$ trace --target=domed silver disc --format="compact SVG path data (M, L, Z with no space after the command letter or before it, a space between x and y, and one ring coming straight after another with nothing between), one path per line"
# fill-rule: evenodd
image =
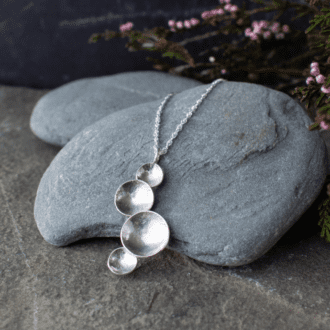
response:
M116 193L114 202L116 207L118 211L124 215L128 215L129 216L139 212L150 210L152 208L154 201L154 194L150 186L146 182L139 180L132 180L126 182L119 187Z
M112 251L108 259L107 263L108 267L114 274L119 275L125 275L130 273L136 268L137 262L137 258L126 250L125 248L121 247Z
M159 185L162 181L164 176L163 172L161 168L158 164L147 163L147 164L142 165L139 169L136 174L136 179L138 179L144 181L149 184L150 187L155 187Z
M126 220L121 230L120 237L123 246L133 254L138 257L149 257L156 254L165 248L169 240L169 228L165 219L158 214L152 211L147 211L135 214Z

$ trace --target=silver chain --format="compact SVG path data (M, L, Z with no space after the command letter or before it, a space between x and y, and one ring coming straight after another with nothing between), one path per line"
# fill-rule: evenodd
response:
M160 116L164 106L168 99L176 93L172 93L168 95L167 95L161 104L157 112L155 127L154 138L155 144L154 146L155 156L154 160L152 164L154 164L158 162L161 155L163 155L167 153L169 147L172 145L173 141L180 131L182 130L183 126L197 109L198 107L207 96L212 89L220 82L226 80L221 78L216 80L215 80L202 96L192 108L192 109L181 122L177 127L175 132L172 135L170 139L167 143L165 148L161 150L158 149L159 138L159 132Z

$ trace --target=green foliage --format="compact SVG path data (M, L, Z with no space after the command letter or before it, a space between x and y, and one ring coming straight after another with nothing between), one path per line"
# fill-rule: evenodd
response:
M330 211L330 198L328 198L318 207L320 218L321 216L320 222L319 220L318 225L322 228L320 236L321 238L325 238L325 239L329 244L330 242L330 215L329 217Z
M310 131L319 130L320 128L319 124L317 123L315 123L311 125L310 124L309 129Z
M319 113L322 114L324 114L329 113L330 109L330 106L329 105L325 105L319 109Z
M315 25L310 26L306 31L306 33L309 33L310 32L318 25L323 21L324 16L316 15L314 19L315 20L310 21L315 23L313 24Z
M162 54L162 57L168 57L172 58L174 57L178 59L179 60L185 61L184 57L177 53L169 52L165 52L167 53Z
M321 92L321 95L316 102L316 105L319 105L320 101L322 100L325 95L326 94Z

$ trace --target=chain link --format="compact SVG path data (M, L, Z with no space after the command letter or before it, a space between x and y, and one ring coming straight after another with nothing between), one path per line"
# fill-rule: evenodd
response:
M167 143L165 148L161 150L158 149L159 137L159 132L160 116L164 106L168 99L176 93L172 93L167 95L161 104L157 112L156 119L154 135L154 139L155 143L154 146L155 156L154 160L152 164L154 164L158 162L161 155L163 155L167 153L169 147L172 145L173 141L181 130L182 130L183 126L193 114L197 109L198 107L207 96L212 89L221 81L227 81L222 78L215 80L193 107L190 109L192 109L181 122L177 127L175 132L172 135L170 139Z

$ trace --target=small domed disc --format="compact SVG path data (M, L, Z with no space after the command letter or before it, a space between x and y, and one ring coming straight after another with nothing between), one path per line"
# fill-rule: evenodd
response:
M159 185L162 181L164 176L163 172L161 168L158 164L147 163L147 164L142 165L139 169L136 174L136 179L138 179L144 181L150 185L150 187L155 187Z
M125 248L121 247L112 251L108 259L107 263L108 267L114 274L119 275L125 275L130 273L136 268L137 262L137 258L126 250Z
M118 211L124 215L130 216L136 213L149 210L152 208L154 201L154 194L150 186L146 182L139 180L132 180L126 182L120 186L117 190L114 202L116 207Z
M120 238L123 245L128 251L138 257L149 257L158 253L166 247L168 243L170 234L168 225L164 218L152 211L148 211L135 214L128 219L126 221L121 229Z

